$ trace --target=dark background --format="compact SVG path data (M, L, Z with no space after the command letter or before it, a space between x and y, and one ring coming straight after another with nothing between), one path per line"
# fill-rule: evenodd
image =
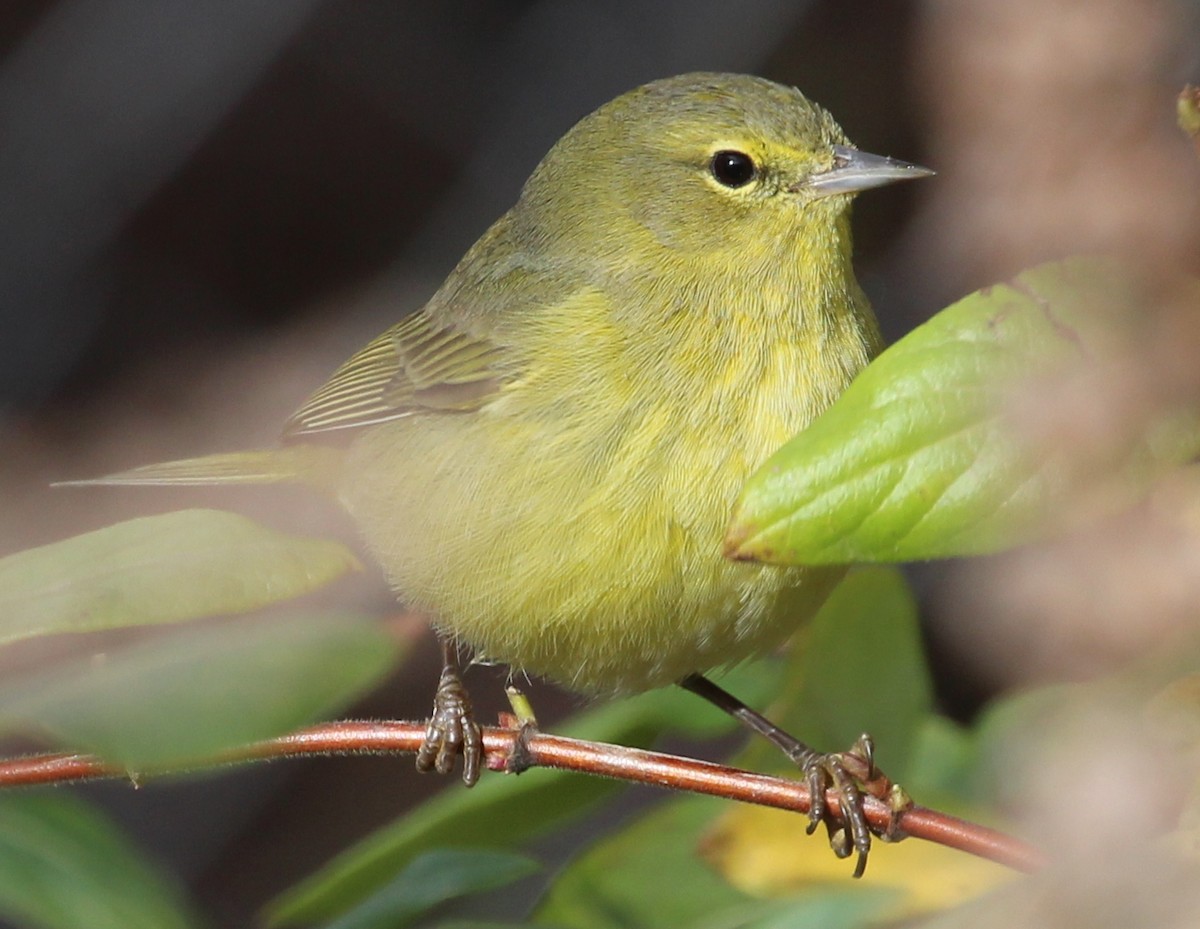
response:
M1194 165L1171 123L1174 93L1197 74L1196 4L1148 0L968 2L580 2L462 0L458 3L176 0L152 3L8 2L0 8L0 554L143 513L194 504L245 510L283 525L354 537L340 513L300 492L49 490L48 482L217 450L271 443L283 419L355 348L427 299L467 246L514 200L524 178L557 137L591 108L646 80L695 69L754 72L798 87L829 108L860 147L935 167L938 179L870 193L856 207L856 249L861 278L892 340L958 296L1040 260L1100 248L1195 268L1200 243ZM155 786L137 795L111 785L94 790L186 878L221 924L241 924L263 900L432 787L403 761L365 759L288 765L209 781ZM945 704L965 718L992 689L1021 677L1010 669L978 667L957 631L972 624L936 605L944 567L919 573ZM433 671L410 667L359 714L422 716ZM369 575L337 593L377 611L392 601L381 579Z

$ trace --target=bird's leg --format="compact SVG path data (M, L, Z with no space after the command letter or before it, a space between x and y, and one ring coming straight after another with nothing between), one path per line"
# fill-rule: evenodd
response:
M752 730L764 736L784 752L803 771L810 793L810 835L822 821L827 827L831 846L838 857L843 858L857 851L858 858L854 876L859 878L864 873L872 839L872 833L863 809L863 790L890 803L898 813L907 801L906 796L875 768L873 757L873 743L868 735L862 735L848 752L821 754L787 732L700 674L691 674L680 680L680 686L704 698ZM836 790L841 814L841 823L833 821L826 806L825 795L828 788ZM882 837L889 839L898 837L898 832L890 828Z
M478 779L483 758L482 732L473 717L473 709L458 666L456 648L451 640L439 635L443 656L443 666L424 740L416 756L416 768L422 772L435 771L440 774L447 774L453 769L455 756L461 752L463 759L463 780L468 787L474 785Z

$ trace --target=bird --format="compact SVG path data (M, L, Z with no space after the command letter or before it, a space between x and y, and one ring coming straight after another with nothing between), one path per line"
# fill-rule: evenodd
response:
M857 849L860 875L871 843L858 788L839 754L817 753L711 682L705 673L772 651L813 615L844 574L844 568L774 566L730 560L723 551L724 533L742 485L770 454L824 411L882 348L877 321L853 271L850 203L863 190L931 174L927 168L856 149L829 113L797 90L756 76L699 72L654 81L623 94L583 118L554 145L526 181L515 204L470 248L433 296L346 361L285 424L280 446L146 466L84 483L159 484L305 482L326 488L345 506L399 598L428 617L442 642L443 666L418 768L448 773L461 755L467 784L478 778L483 745L460 670L460 651L591 695L616 696L668 685L683 685L776 742L803 770L813 791L810 832L823 819L839 856ZM836 836L822 797L833 786L846 822Z

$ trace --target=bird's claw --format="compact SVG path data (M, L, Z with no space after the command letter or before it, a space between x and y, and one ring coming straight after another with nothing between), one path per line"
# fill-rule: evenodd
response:
M804 770L811 797L808 832L812 834L822 822L826 825L831 847L838 858L845 858L857 850L858 858L854 876L859 878L864 872L871 847L872 835L863 810L863 796L855 780L849 772L842 753L817 754L806 766ZM840 816L835 819L827 806L825 796L828 789L833 789L837 796Z
M821 822L826 825L831 848L840 859L858 853L854 877L861 877L865 870L872 843L873 830L865 817L864 796L870 796L886 801L893 813L887 829L878 834L886 842L904 837L899 828L899 814L912 804L906 794L877 769L874 763L874 745L869 735L863 734L847 752L825 754L813 753L803 761L802 767L811 796L808 833L812 834ZM837 797L840 815L834 819L826 803L826 791L831 789Z
M456 756L462 755L463 763L462 778L467 787L473 785L478 781L483 759L483 746L481 729L474 719L472 704L457 667L447 663L443 670L435 696L432 714L428 722L424 740L417 753L416 766L418 771L445 774L452 772Z

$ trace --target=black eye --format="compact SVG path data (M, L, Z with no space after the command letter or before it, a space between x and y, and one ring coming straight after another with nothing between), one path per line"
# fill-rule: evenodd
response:
M753 180L757 171L754 161L750 156L742 152L730 150L723 150L714 154L710 163L710 169L713 176L722 185L732 188L741 187Z

